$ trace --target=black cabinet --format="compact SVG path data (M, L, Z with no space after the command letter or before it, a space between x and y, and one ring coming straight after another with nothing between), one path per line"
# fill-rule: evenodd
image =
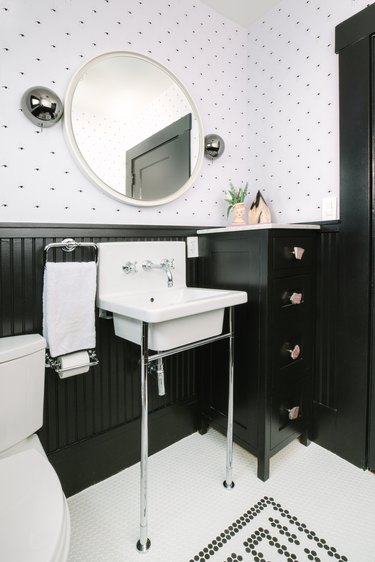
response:
M230 231L200 235L200 284L205 287L244 290L248 295L248 302L235 308L234 440L258 457L258 476L263 480L269 478L269 458L300 434L304 443L308 444L307 433L311 423L315 328L316 245L317 229L270 229ZM228 365L228 352L225 345L218 343L211 346L208 367L204 373L201 392L202 432L210 424L223 432L226 427ZM207 355L204 360L207 367Z

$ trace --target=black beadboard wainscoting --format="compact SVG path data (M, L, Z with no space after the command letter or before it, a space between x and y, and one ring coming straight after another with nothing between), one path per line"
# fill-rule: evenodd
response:
M71 495L139 461L140 455L140 408L139 347L114 335L113 321L96 318L97 352L100 363L86 374L61 380L53 370L46 369L44 424L39 433L40 438L49 458L60 478L66 495ZM0 227L0 337L42 332L43 249L48 244L71 236L78 241L91 242L153 240L183 240L196 233L196 228L183 227L61 226L36 225L24 226L9 225ZM338 392L340 388L340 378L337 373L337 316L339 279L338 262L339 224L326 224L322 227L318 263L317 341L314 380L313 424L311 438L320 445L339 454L336 444L340 437ZM197 430L200 423L198 397L201 378L207 375L208 362L203 347L165 359L165 371L166 397L158 397L156 380L150 377L149 388L149 451L153 454ZM69 254L58 249L49 252L48 260L89 260L91 249L80 248ZM192 286L198 284L199 259L187 259L187 283Z
M98 366L91 368L88 373L61 380L53 370L46 368L44 415L44 425L38 433L50 460L61 480L64 492L69 496L139 461L140 455L140 414L141 410L139 364L140 347L115 336L112 321L96 317ZM9 225L0 227L0 337L42 332L43 251L47 244L71 237L80 242L101 242L155 240L185 240L187 236L196 234L196 229L182 227L62 226L34 225L22 226ZM195 351L191 350L165 359L165 374L166 396L158 397L156 380L149 379L149 449L151 454L196 431L198 424ZM49 251L48 261L92 260L92 249L78 248L70 254L59 249ZM187 259L187 285L196 285L198 259Z

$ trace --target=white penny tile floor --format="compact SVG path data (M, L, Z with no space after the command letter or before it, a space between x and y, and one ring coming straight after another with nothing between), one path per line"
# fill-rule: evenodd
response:
M256 478L256 458L235 444L233 475L236 487L227 491L222 484L225 477L226 439L213 429L203 436L197 433L150 457L148 501L150 550L141 554L136 549L139 527L139 463L108 479L69 498L68 502L71 514L72 534L69 562L309 562L326 562L330 560L345 562L375 562L375 475L357 468L313 443L306 448L296 440L271 459L271 477L265 483Z

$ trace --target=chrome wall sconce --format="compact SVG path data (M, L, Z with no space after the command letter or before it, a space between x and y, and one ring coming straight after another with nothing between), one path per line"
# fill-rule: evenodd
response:
M42 129L46 127L50 127L54 125L59 121L63 114L63 104L59 97L50 89L40 86L36 86L27 90L22 97L21 102L21 107L24 114L29 119L35 124Z
M205 147L204 152L205 150L205 156L213 160L219 157L223 154L225 148L225 144L223 140L219 135L215 134L205 135L205 141L204 145Z

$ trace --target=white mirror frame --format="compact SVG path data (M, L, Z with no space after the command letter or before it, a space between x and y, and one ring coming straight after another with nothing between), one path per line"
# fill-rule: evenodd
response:
M193 185L201 168L204 152L204 141L202 124L200 118L197 108L192 98L186 88L174 74L161 64L148 57L138 53L126 51L113 51L98 56L91 59L80 67L73 77L68 87L65 99L64 126L65 134L71 151L85 173L92 182L110 196L124 203L139 207L154 206L165 204L177 199ZM123 56L135 58L149 63L155 66L167 74L171 79L179 87L186 97L191 106L193 113L198 125L198 158L190 177L185 184L173 193L163 198L152 200L139 200L128 197L119 193L102 180L91 168L87 163L80 150L75 138L71 117L71 112L74 95L77 86L85 72L92 66L106 59Z

